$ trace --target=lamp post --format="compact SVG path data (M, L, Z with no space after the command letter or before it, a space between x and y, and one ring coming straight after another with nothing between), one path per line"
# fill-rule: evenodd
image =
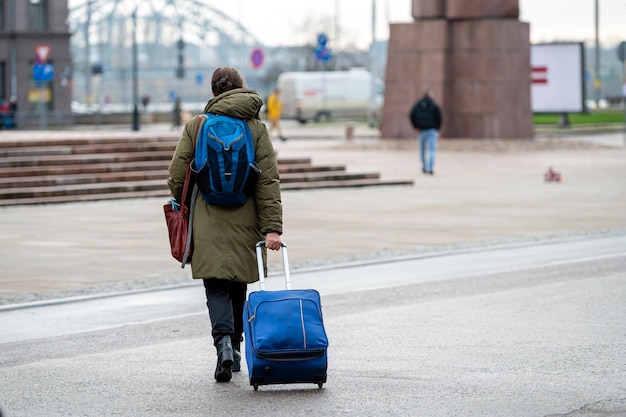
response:
M10 41L9 46L10 50L9 54L10 58L9 60L10 64L10 76L11 94L18 97L18 93L17 88L18 88L17 73L17 46L15 26L16 15L15 4L15 0L10 0L9 5L8 16L10 16L9 20L9 37Z
M594 82L595 96L596 108L599 107L600 93L601 82L600 79L600 54L599 31L599 0L595 0L595 75Z
M371 88L370 95L370 105L374 105L376 98L376 76L375 78L376 70L376 55L375 51L376 43L376 0L372 0L372 41L370 55ZM368 115L368 120L371 118L373 123L373 114L369 114ZM369 113L373 110L368 109L368 113Z
M339 5L339 0L335 0L335 5L334 28L334 44L336 49L338 50L340 46L340 31L339 18L340 14ZM335 70L339 67L337 66L339 60L338 57L337 57L334 62L334 68Z
M91 110L91 104L92 100L91 93L91 82L92 70L90 62L90 57L91 53L90 46L90 38L89 34L91 22L92 12L92 0L87 0L87 16L85 26L85 66L84 70L85 78L84 80L85 84L85 101L88 110Z
M617 54L619 59L622 63L622 100L624 111L624 135L623 144L626 148L626 41L622 41L619 45L617 50Z
M136 30L137 8L135 8L132 15L133 26L132 43L132 73L133 95L133 106L132 131L139 131L139 122L138 99L138 72L137 51Z

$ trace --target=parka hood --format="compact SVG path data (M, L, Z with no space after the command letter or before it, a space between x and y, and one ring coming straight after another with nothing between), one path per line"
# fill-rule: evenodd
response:
M213 98L208 102L204 109L205 113L212 113L225 115L245 120L255 118L260 119L259 114L263 103L261 97L253 90L243 88L239 88L228 91Z

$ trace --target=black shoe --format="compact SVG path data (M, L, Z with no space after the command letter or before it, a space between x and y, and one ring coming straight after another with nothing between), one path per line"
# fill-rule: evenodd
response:
M216 346L218 359L215 374L216 381L221 382L228 382L232 377L232 373L231 368L234 362L234 355L230 336L223 336Z
M429 172L424 168L423 167L422 171L425 175L426 174Z
M434 171L430 170L432 171L428 171L428 174L433 175L434 175Z
M284 142L288 140L287 137L281 135L279 136L280 140Z
M234 360L233 355L233 349L230 336L223 336L217 344L217 353L221 367L230 368L232 365Z
M232 372L240 372L241 368L241 354L239 350L235 348L234 347L233 352L234 361L231 368Z
M214 377L217 382L227 382L231 380L232 376L232 372L230 367L225 368L220 365L219 360L218 361L217 366L216 368Z

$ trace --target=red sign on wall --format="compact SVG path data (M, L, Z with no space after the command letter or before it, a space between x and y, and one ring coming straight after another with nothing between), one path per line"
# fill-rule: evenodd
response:
M548 70L547 66L533 66L532 69L531 74L532 84L547 84L548 82Z
M40 63L41 64L46 63L50 54L51 49L51 45L47 44L39 44L35 46L35 59L36 63Z

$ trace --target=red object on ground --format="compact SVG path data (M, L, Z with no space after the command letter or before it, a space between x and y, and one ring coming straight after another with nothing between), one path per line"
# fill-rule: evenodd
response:
M546 173L544 175L544 180L547 182L561 182L561 173L554 171L551 166Z

